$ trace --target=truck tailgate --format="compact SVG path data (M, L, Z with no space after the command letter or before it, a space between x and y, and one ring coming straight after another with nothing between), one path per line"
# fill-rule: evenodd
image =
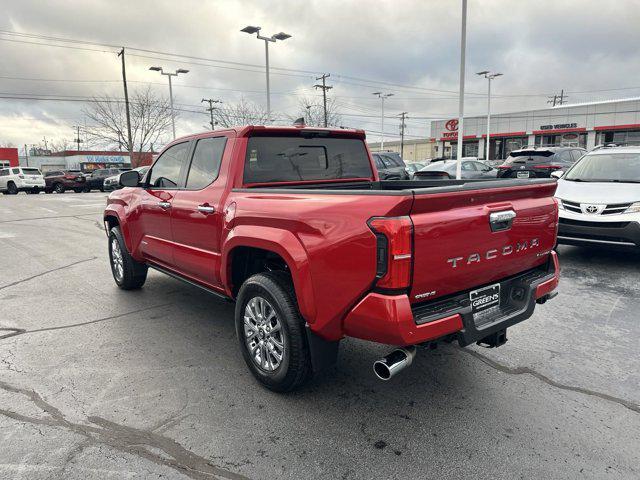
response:
M414 258L410 302L415 303L433 299L492 283L547 262L549 252L555 246L558 218L557 205L553 197L556 187L555 180L537 180L532 182L523 181L467 183L461 188L418 189L414 191L414 201L411 212L414 231Z

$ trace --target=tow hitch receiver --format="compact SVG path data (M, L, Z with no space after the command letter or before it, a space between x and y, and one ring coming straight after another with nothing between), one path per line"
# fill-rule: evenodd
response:
M507 341L507 337L506 333L507 329L505 328L483 338L479 341L475 343L478 345L487 348L496 348L506 343Z

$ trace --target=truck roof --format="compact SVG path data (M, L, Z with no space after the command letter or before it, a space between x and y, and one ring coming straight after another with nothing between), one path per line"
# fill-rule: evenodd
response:
M290 134L302 132L314 133L319 132L325 132L331 135L355 137L364 139L366 138L365 131L361 129L341 128L333 128L301 126L284 126L247 125L243 126L237 126L216 130L217 133L234 133L236 137L245 137L249 136L254 132L267 132L277 134ZM194 138L209 132L199 132L201 133L187 135L175 140Z

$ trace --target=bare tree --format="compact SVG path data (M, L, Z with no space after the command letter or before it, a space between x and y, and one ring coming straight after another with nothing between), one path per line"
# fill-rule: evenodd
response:
M296 112L294 115L286 115L292 121L302 117L305 119L305 124L309 126L324 126L324 110L322 100L304 97L299 100ZM337 106L334 99L327 99L327 122L328 126L339 126L342 122L342 118L337 112Z
M53 152L59 152L72 149L72 142L67 139L59 139L57 140L49 140L48 145L49 149Z
M268 123L268 115L265 109L258 105L241 98L239 102L234 104L222 104L222 106L214 108L213 113L214 122L223 127L230 127L236 125L263 125Z
M169 99L163 97L159 97L152 92L151 87L136 91L130 97L130 109L132 136L132 145L128 144L125 104L121 99L108 96L95 97L91 103L83 112L91 123L86 129L87 142L92 145L98 145L110 148L116 148L120 150L141 152L149 150L152 144L163 143L162 138L170 132L171 126L171 111Z

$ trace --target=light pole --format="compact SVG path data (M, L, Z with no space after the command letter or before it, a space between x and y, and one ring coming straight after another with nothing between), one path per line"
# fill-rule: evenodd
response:
M185 74L189 72L189 70L183 69L178 69L173 73L169 72L165 72L162 67L154 66L148 69L152 71L157 71L164 75L168 77L170 98L171 114L172 124L173 138L176 139L175 122L175 118L173 101L172 88L172 77L181 74Z
M488 81L488 92L487 115L487 122L486 147L485 160L489 160L490 130L491 103L491 80L504 74L500 73L493 73L489 71L483 71L476 74L485 77Z
M251 26L247 26L240 31L249 34L254 34L255 32L257 39L265 41L265 56L266 60L265 64L266 68L266 83L267 105L267 118L270 123L271 120L270 91L269 64L269 43L272 42L274 43L278 40L284 41L292 36L283 32L275 34L270 37L260 35L261 27Z
M460 71L459 86L459 109L458 128L457 151L456 179L461 179L462 173L463 138L464 132L463 128L464 106L465 74L466 33L467 7L467 0L462 0L461 31Z
M381 134L380 151L382 151L384 146L384 103L386 99L387 98L394 95L393 93L390 93L374 92L373 95L378 96L381 100Z

